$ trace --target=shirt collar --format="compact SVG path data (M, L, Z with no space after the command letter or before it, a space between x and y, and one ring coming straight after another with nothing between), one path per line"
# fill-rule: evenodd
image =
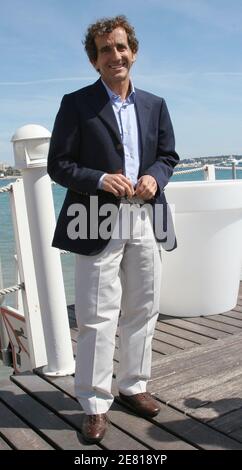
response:
M121 103L121 100L120 95L115 94L115 92L109 88L107 84L101 79L102 82L109 96L110 100L114 103L120 101ZM134 103L135 99L135 94L136 94L134 86L132 80L130 79L131 92L125 100L128 103Z

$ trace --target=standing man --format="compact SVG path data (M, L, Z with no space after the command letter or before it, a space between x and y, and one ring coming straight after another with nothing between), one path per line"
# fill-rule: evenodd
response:
M53 246L76 253L76 296L75 309L79 333L77 347L75 385L77 398L85 413L82 425L83 436L89 442L98 442L103 438L107 424L107 412L113 401L111 389L116 328L119 320L120 361L117 376L117 384L122 402L144 418L157 415L160 409L159 405L146 390L151 368L151 343L159 309L159 293L161 278L159 242L168 250L175 248L176 242L172 234L172 224L164 193L164 189L179 159L174 147L174 135L168 111L164 99L135 88L130 78L130 70L136 58L138 43L133 29L124 15L100 20L89 27L85 39L85 48L90 61L100 75L98 81L91 85L64 96L54 126L48 160L48 172L52 179L68 189L54 235ZM127 237L127 226L133 226ZM161 225L164 233L160 236Z

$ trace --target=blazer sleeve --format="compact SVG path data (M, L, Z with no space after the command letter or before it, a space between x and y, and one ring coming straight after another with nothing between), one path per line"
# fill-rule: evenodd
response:
M160 112L159 119L158 140L157 145L157 154L156 161L151 166L146 169L144 173L152 176L156 179L158 186L158 193L162 192L164 188L167 184L173 173L175 167L179 161L179 157L175 150L175 140L173 128L172 124L165 100L162 99Z
M77 193L96 194L98 182L104 172L97 170L81 166L80 118L75 105L74 97L70 94L63 97L60 108L56 117L52 134L48 156L47 171L52 179L59 184Z

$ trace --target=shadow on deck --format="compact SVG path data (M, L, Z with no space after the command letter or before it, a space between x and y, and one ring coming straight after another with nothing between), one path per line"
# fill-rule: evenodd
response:
M120 403L117 397L109 413L110 423L108 430L102 442L98 445L87 445L82 438L80 428L83 413L74 396L73 376L54 378L43 376L40 369L30 373L11 376L10 380L6 378L0 381L0 450L10 449L41 450L61 449L66 450L102 449L115 450L194 450L198 449L213 450L227 450L242 449L242 285L241 283L237 306L231 311L223 314L206 317L180 318L161 316L158 321L153 342L153 357L152 378L149 384L149 389L161 403L161 413L153 419L144 419L133 414ZM69 314L73 348L75 353L77 333L74 316L74 308L70 305ZM113 392L117 396L115 377L115 373L118 362L118 346L115 350Z

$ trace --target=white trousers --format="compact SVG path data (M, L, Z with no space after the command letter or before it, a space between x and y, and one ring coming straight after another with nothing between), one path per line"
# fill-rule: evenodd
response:
M132 237L112 238L103 251L97 255L92 256L76 255L76 271L75 275L76 291L75 311L79 333L77 343L75 386L76 396L86 414L98 414L107 412L113 401L111 390L113 367L113 358L115 346L115 337L119 320L119 366L117 374L117 382L119 390L127 395L145 392L151 369L152 339L159 310L159 300L161 277L161 259L149 217L144 217L144 206L121 204L116 224L123 220L128 220L131 209L133 214Z

